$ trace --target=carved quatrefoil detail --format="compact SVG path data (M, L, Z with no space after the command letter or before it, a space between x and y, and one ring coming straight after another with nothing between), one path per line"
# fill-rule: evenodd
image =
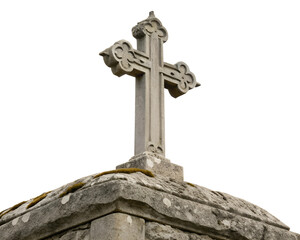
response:
M163 148L159 145L155 145L154 143L150 142L148 146L147 150L153 153L162 154L163 154Z
M104 60L107 66L111 67L113 73L119 77L125 74L130 74L128 75L134 74L131 72L135 71L133 65L137 58L136 57L133 49L131 45L128 41L124 40L121 40L117 42L112 46L99 54L104 57Z
M136 59L133 49L130 43L126 41L121 41L119 42L118 42L113 46L112 51L114 57L118 62L121 69L127 72L131 72L133 70L132 63L134 63L134 59Z
M179 81L178 86L179 90L185 93L190 89L194 88L196 85L197 84L196 79L193 73L191 72L190 71L188 65L183 62L179 62L175 64L179 72L179 77L180 83Z
M145 32L150 35L153 34L157 34L159 38L161 38L165 43L167 40L167 33L166 29L162 26L159 20L155 19L154 19L144 24L144 26Z
M179 62L174 65L175 67L176 68L165 72L168 76L175 80L168 83L166 85L171 95L172 96L176 98L184 94L194 87L197 87L201 85L196 81L196 78L194 74L190 71L188 65L183 62Z
M146 35L145 34L149 35L156 34L159 38L163 40L163 42L166 42L168 38L168 34L166 28L164 27L163 26L159 19L156 18L153 12L150 12L150 13L149 17L145 20L141 22L138 23L132 30L133 36L136 38L141 38Z

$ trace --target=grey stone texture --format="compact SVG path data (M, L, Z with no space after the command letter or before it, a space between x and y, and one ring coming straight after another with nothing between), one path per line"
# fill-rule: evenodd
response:
M263 209L246 201L224 193L213 191L197 185L191 185L187 183L158 175L151 177L147 176L140 172L130 174L120 173L107 174L96 178L89 176L75 181L51 192L40 202L28 209L26 207L30 204L30 200L0 218L0 232L1 240L9 240L13 239L24 240L36 240L54 236L58 239L66 239L84 234L81 229L76 235L72 228L88 223L95 227L95 223L103 222L102 218L117 213L130 215L133 223L135 219L143 219L147 222L156 222L170 227L159 227L146 223L146 232L148 237L160 236L155 233L149 235L149 227L163 230L167 234L170 229L178 229L173 231L175 235L186 237L179 231L191 233L188 237L195 240L199 236L213 239L244 240L298 240L299 236L289 231L289 227ZM79 182L86 183L82 188L61 198L58 196L70 186ZM110 221L115 223L111 226L118 226L118 221L124 223L121 217ZM108 226L102 228L110 230ZM64 236L59 234L65 232Z
M192 233L182 231L178 229L172 227L168 225L164 225L154 222L147 222L146 225L146 229L145 240L215 240L206 235L200 235Z
M173 179L177 181L183 181L184 176L183 175L183 168L180 166L172 163L167 159L161 155L150 152L144 152L144 153L137 155L133 157L127 162L116 167L117 169L124 168L138 168L148 170L154 173L154 174L162 176Z
M61 233L54 235L50 237L45 238L44 240L90 240L90 224L84 224L80 226L72 228Z
M164 88L168 89L171 95L176 98L186 93L193 88L200 86L195 77L185 62L179 62L174 65L167 63L163 61L163 44L168 40L168 34L166 29L158 18L156 18L153 12L150 12L149 17L136 25L132 30L132 34L137 40L137 49L135 50L128 41L122 40L117 42L99 54L103 57L106 65L111 68L113 74L120 77L125 74L135 77L136 81L135 126L135 155L148 151L165 156L165 137Z
M109 215L108 215L93 221L91 225L91 230L90 232L91 240L144 240L145 234L145 219L135 217L127 214L119 213L114 213Z
M227 194L184 182L182 167L173 164L165 158L164 127L164 88L167 88L173 97L177 97L199 85L186 64L181 61L174 65L163 62L163 43L167 41L168 35L166 30L151 12L149 17L133 28L133 35L137 40L137 50L133 49L128 41L122 40L100 53L106 63L112 70L115 75L120 76L127 74L136 77L136 109L135 156L128 162L116 168L139 168L152 171L156 176L152 177L139 172L134 172L130 174L116 172L103 175L96 174L83 178L8 209L0 213L0 240L143 240L300 240L299 235L289 231L289 227L263 209L246 201Z

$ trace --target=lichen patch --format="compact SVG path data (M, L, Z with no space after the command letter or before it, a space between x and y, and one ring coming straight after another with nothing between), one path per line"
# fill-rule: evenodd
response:
M164 204L168 207L170 207L172 205L170 200L168 198L164 198L163 201Z
M127 218L127 222L131 225L132 224L132 220L131 216L128 216Z
M177 208L175 209L180 210L181 209L179 205L174 207Z
M189 221L193 221L194 218L193 217L191 213L190 212L186 212L185 214L186 216Z
M18 217L14 219L13 218L12 225L14 226L18 223L19 217Z
M153 158L156 163L159 164L161 163L161 159L157 158L153 157L155 158Z
M147 159L147 165L151 168L153 168L154 164L150 159Z
M70 195L67 195L63 197L61 201L61 202L63 205L67 203L69 201L70 197Z
M24 223L28 222L30 217L30 212L27 212L24 216L23 214L22 220Z
M229 220L225 219L222 221L221 222L225 227L230 228L231 224L231 222Z

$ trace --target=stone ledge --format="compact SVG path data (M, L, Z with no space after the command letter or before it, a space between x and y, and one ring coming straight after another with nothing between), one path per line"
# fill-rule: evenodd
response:
M297 240L297 235L288 231L288 227L264 210L243 200L231 196L227 194L215 192L199 186L193 187L183 182L167 181L158 177L154 178L148 177L141 173L132 174L111 174L102 176L97 179L90 177L83 179L86 183L83 188L62 198L57 197L66 187L56 190L56 196L50 195L31 209L26 210L26 204L8 214L0 222L0 230L1 240L16 239L28 240L33 239L39 239L50 236L56 233L114 212L122 212L148 220L162 223L186 231L207 235L216 239L244 240L253 239L261 240L265 236L269 236L273 240ZM205 203L205 199L210 200Z

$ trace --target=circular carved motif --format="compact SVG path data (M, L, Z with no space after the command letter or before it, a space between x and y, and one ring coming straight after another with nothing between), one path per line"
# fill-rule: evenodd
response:
M154 34L159 38L163 40L163 42L166 42L168 38L168 34L166 28L165 29L159 19L156 18L153 13L150 13L149 17L145 20L141 22L138 23L132 30L133 36L138 39L144 37L146 34L150 36L153 34Z
M123 40L116 43L113 47L112 51L114 58L118 61L120 66L124 71L129 72L133 70L133 68L132 64L136 58L132 47L130 43L126 41Z
M153 153L162 154L163 152L163 150L161 146L160 145L156 146L155 144L151 143L149 143L147 150Z
M153 19L144 24L144 27L145 31L148 35L155 34L165 42L167 39L167 33L166 29L162 26L159 20L155 19Z
M183 62L180 62L176 64L176 66L179 72L179 80L178 87L181 92L185 93L190 89L194 88L195 87L197 83L194 75L189 69L187 65Z

